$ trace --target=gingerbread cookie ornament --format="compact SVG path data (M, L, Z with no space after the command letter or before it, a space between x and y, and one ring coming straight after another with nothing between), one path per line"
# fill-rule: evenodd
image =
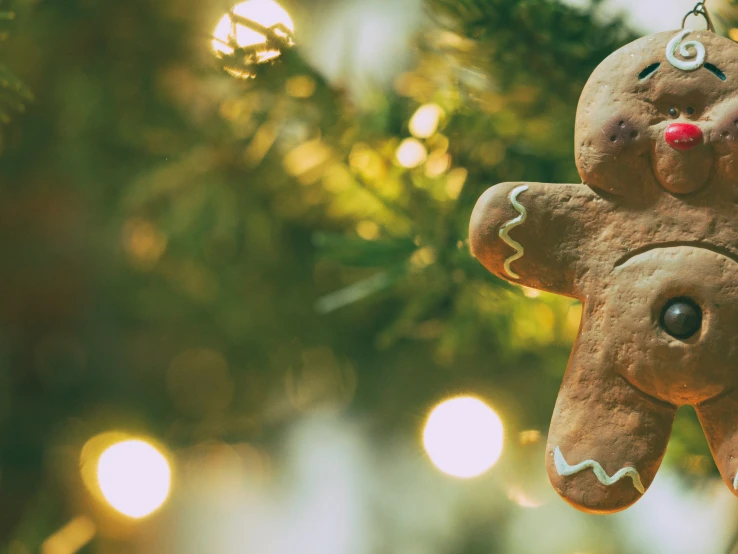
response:
M507 281L582 300L583 318L554 410L547 444L546 465L552 484L564 499L584 512L607 513L622 510L637 501L648 489L662 461L678 406L694 405L726 486L738 495L738 44L708 31L676 30L639 39L609 56L594 72L581 95L576 124L576 161L583 184L503 183L486 190L473 212L470 228L472 252L487 269Z

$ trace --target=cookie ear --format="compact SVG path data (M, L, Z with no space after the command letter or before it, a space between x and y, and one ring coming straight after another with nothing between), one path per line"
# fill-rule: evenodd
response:
M602 333L606 332L600 318L590 316L598 310L586 307L581 333L574 348L555 408L547 445L547 468L552 484L563 498L578 509L593 513L610 513L622 510L636 502L651 484L661 463L669 438L676 408L655 400L636 390L620 376L615 365L617 357L614 352L603 351Z

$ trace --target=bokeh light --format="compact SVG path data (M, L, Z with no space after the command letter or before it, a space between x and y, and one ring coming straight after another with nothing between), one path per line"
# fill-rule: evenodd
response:
M450 169L452 160L450 155L445 152L434 151L429 156L426 165L426 175L431 178L436 178L440 176Z
M309 98L315 93L317 87L317 83L315 79L307 75L298 75L287 80L285 86L287 92L291 97L304 99Z
M272 0L248 0L233 7L233 14L241 17L245 21L237 20L232 22L230 13L223 16L217 25L213 33L212 47L218 54L229 55L234 53L233 46L237 45L240 48L256 47L264 45L265 49L257 54L257 61L261 63L280 56L280 52L266 47L268 42L267 35L243 23L252 22L281 36L287 37L294 32L294 23L287 11L278 4Z
M444 473L459 478L471 478L479 476L494 466L501 456L503 445L503 425L498 415L487 405L476 397L463 396L446 400L434 408L427 419L423 435L424 447L433 464Z
M97 532L96 526L93 520L87 516L82 515L74 518L57 531L47 538L43 543L40 550L41 554L73 554L79 551L89 543L95 536ZM29 552L26 550L14 549L11 544L10 553L21 552Z
M444 112L442 108L435 104L425 104L418 109L410 120L409 127L410 131L415 137L423 139L433 136L436 132Z
M412 169L417 167L424 163L428 155L426 147L419 141L413 138L408 138L401 143L398 148L396 153L396 157L399 164L406 168Z
M510 486L507 491L508 498L521 507L526 508L538 508L544 505L544 502L532 496L522 488L514 486Z
M142 440L132 439L116 443L105 450L100 457L97 464L97 480L101 493L110 505L122 514L136 519L146 517L161 507L169 495L171 483L171 469L165 456L150 444Z

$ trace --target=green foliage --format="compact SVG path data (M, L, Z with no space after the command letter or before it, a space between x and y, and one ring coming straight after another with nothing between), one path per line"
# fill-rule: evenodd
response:
M428 34L422 44L426 62L408 79L406 100L401 89L398 106L407 121L415 108L426 102L436 102L447 112L442 131L449 143L430 138L426 145L432 154L448 149L457 170L429 179L422 168L412 170L394 169L392 157L397 143L393 136L371 138L354 157L364 157L367 167L374 164L374 170L354 167L354 173L364 173L361 186L371 191L387 209L353 216L370 218L385 227L380 246L358 247L356 238L332 239L328 258L338 252L353 251L353 260L341 259L344 265L387 269L398 262L381 258L399 238L412 237L418 248L407 254L407 267L414 268L404 280L396 280L394 286L401 290L404 284L419 278L424 284L403 291L402 299L413 307L399 312L390 329L382 332L381 344L389 344L424 320L438 317L440 306L453 307L468 287L476 289L482 284L497 289L508 286L484 274L465 246L468 216L482 190L495 182L519 180L562 182L577 179L572 154L574 112L579 94L593 67L630 37L619 20L602 25L591 12L580 12L553 2L462 1L453 3L441 0L428 3L451 33L459 33L454 41L444 34ZM474 351L475 332L460 338L455 317L468 318L469 314L455 314L453 308L440 317L447 324L439 339L446 353L441 357L449 363L463 351ZM388 191L382 196L379 192L380 186ZM501 336L499 328L489 334ZM458 178L463 184L455 191Z
M61 491L39 512L32 508L40 490L63 491L69 483L50 469L78 463L66 458L95 433L121 428L155 435L174 449L217 440L270 444L280 436L282 425L324 405L339 405L368 420L377 435L415 437L421 416L438 399L459 391L476 392L494 401L512 437L522 429L546 429L578 322L579 310L571 301L521 290L490 276L468 252L467 227L473 205L486 186L513 180L560 182L578 180L572 152L574 115L579 94L592 68L631 36L620 21L601 23L591 10L579 11L545 0L428 0L429 7L440 23L418 37L419 63L379 97L373 110L362 111L304 60L298 47L285 51L276 63L249 67L254 79L234 79L210 53L204 22L222 16L192 0L101 2L39 2L8 63L19 68L38 97L28 115L11 123L1 167L5 212L0 240L5 247L0 274L0 395L8 395L0 405L0 538L35 529L36 544L50 531L49 517L60 527L70 509ZM433 101L445 111L438 132L421 142L430 157L415 168L401 167L395 156L417 108ZM189 384L197 409L172 382L179 359L226 360L225 384L212 385L212 368L203 366ZM19 108L31 95L6 69L0 68L0 109ZM683 451L705 447L688 438Z

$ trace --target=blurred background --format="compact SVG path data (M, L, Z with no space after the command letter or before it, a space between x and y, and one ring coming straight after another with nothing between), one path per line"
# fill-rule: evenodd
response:
M578 303L506 284L489 274L468 254L467 225L475 201L488 186L503 181L579 182L573 159L573 124L577 98L590 72L609 53L643 33L678 28L695 1L565 0L249 0L240 4L189 0L0 0L0 247L0 552L7 554L137 553L218 554L513 554L726 553L736 547L738 503L719 479L693 411L680 411L663 468L651 489L635 507L612 517L582 515L561 501L546 480L543 456L547 427L580 317ZM720 33L738 40L738 8L729 0L708 1Z

